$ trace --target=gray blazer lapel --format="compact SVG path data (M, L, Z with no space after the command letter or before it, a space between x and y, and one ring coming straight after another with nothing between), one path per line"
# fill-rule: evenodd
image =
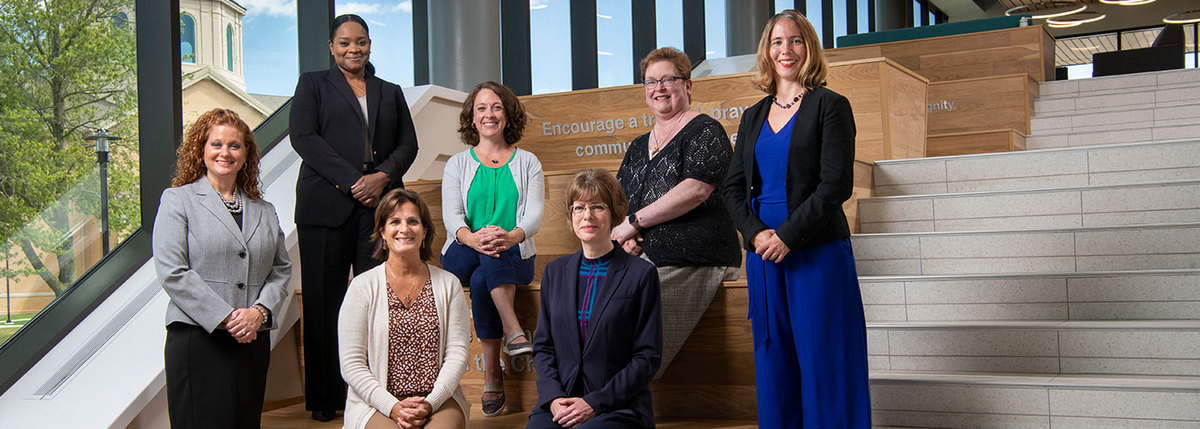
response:
M262 200L252 200L243 194L243 208L242 231L245 237L246 244L253 239L254 234L259 227L265 207Z
M235 222L232 216L222 201L220 194L213 188L206 176L200 176L202 177L191 185L196 194L201 206L208 210L225 229L244 245L246 242L245 236Z

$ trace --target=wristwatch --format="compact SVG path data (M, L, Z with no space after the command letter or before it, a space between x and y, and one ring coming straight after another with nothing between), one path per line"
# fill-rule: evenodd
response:
M631 213L628 217L628 221L630 225L634 227L636 230L640 230L641 228L639 224L638 223L638 219L636 213Z

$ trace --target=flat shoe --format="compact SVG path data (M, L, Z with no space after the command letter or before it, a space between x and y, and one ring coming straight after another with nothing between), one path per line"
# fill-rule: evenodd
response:
M312 419L321 422L327 422L336 419L337 415L336 411L328 410L318 410L312 412Z
M519 356L532 353L533 349L533 345L531 341L513 342L518 338L523 336L528 339L528 334L521 332L514 332L506 337L503 347L503 351L510 356Z
M505 399L504 388L503 384L484 384L484 393L500 393L499 397L497 399L489 400L481 398L482 410L483 415L487 417L491 417L499 415L504 411Z

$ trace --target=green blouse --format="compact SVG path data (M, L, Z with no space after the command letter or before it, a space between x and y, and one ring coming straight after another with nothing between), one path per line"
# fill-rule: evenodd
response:
M490 167L480 162L473 149L470 152L473 159L481 164L472 180L467 195L466 215L468 227L474 232L488 225L496 225L507 231L511 231L515 228L518 197L518 190L509 166L512 156L502 165L498 167Z

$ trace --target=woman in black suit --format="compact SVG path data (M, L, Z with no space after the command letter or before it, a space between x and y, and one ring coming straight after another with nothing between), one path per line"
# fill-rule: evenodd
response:
M744 113L723 191L726 204L743 237L754 346L759 427L785 428L816 427L870 428L865 321L847 220L841 206L852 194L855 133L853 114L848 99L824 87L827 65L815 30L805 17L792 9L770 18L760 40L754 83L768 95Z
M371 43L366 22L360 16L347 14L336 17L330 25L329 48L338 67L301 75L293 98L289 124L291 143L303 160L299 173L295 216L302 271L306 381L306 406L316 420L327 421L336 417L335 410L344 407L346 388L339 371L336 320L347 289L351 270L358 275L379 264L372 256L373 248L370 244L374 209L384 191L403 186L402 178L415 159L417 148L416 133L401 87L377 78L369 61Z
M585 169L576 174L568 184L566 200L571 227L583 248L573 255L561 257L547 265L541 284L540 310L534 340L534 364L537 374L538 401L529 418L526 428L651 428L655 425L649 383L660 365L662 346L661 300L658 273L653 264L627 253L610 238L612 228L624 221L627 202L621 186L611 174L599 169Z

